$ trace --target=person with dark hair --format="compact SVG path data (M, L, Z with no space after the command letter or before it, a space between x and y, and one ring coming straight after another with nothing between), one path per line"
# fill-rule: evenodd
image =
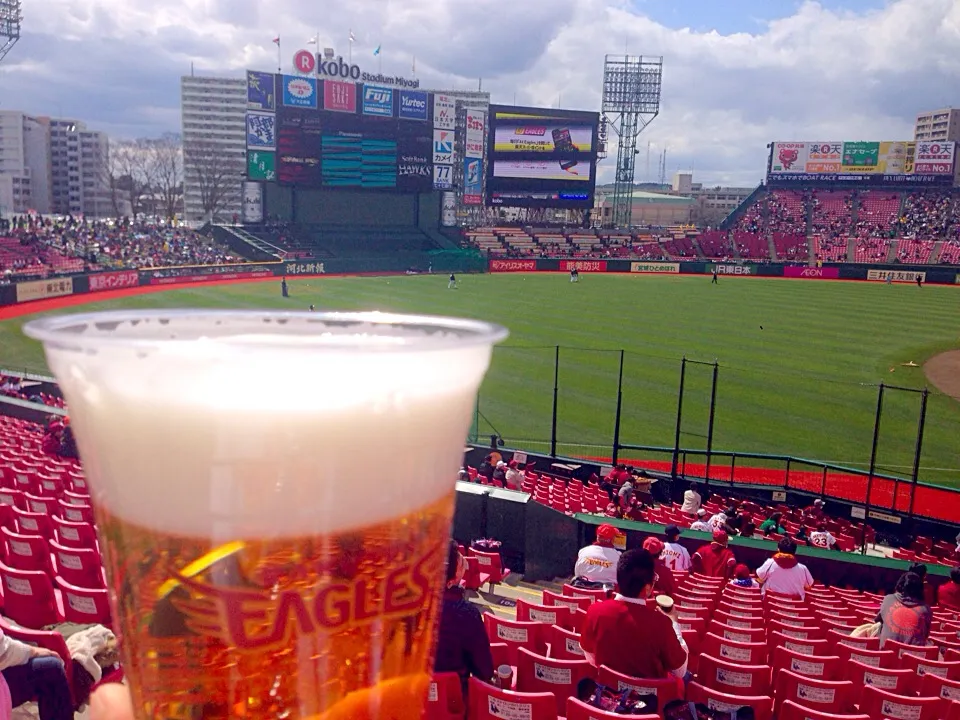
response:
M75 439L69 417L65 417L63 430L61 436L61 441L59 455L65 458L78 459L79 455Z
M736 559L732 551L727 547L729 538L726 532L719 530L712 533L712 542L699 548L692 556L692 571L710 577L722 578L728 580L732 575L736 563Z
M491 682L494 670L490 644L480 612L476 606L465 599L463 590L460 585L465 569L465 561L455 540L449 543L446 585L442 600L437 650L434 666L434 672L457 672L460 676L464 694L471 675L485 682Z
M820 521L816 526L816 530L809 533L809 544L812 546L827 549L834 549L836 545L836 538L828 531L826 523Z
M491 454L486 455L478 469L478 475L483 477L490 481L492 481L495 469L494 462L494 456Z
M681 532L679 527L674 524L666 526L665 531L666 540L663 552L661 556L667 566L673 571L689 571L691 564L691 559L688 550L678 542Z
M885 596L876 620L881 623L880 638L881 649L887 640L893 640L907 645L922 646L926 645L932 622L932 610L924 601L923 579L914 572L906 572L897 582L894 593Z
M778 551L759 568L756 574L764 594L769 591L803 600L806 592L814 583L812 576L807 567L797 560L797 542L789 537L783 537L778 544Z
M683 513L690 516L695 516L701 508L702 503L702 499L700 495L697 491L699 486L695 483L691 483L689 487L685 492L683 498L683 503L680 510ZM960 539L958 539L958 546L960 546Z
M954 567L950 572L950 581L940 585L938 593L938 604L947 609L954 610L960 610L960 567Z
M664 678L670 676L681 678L686 674L687 654L678 640L670 618L657 610L646 606L645 601L651 596L656 578L654 557L645 549L634 549L623 553L617 565L617 578L620 591L613 599L595 603L588 610L581 637L581 646L587 659L597 667L604 665L617 672L638 678Z
M908 568L907 572L913 573L919 576L923 583L924 591L923 595L925 603L931 607L936 604L936 589L927 579L927 569L926 565L920 562L914 562Z
M774 512L759 525L759 530L765 537L770 535L772 533L783 534L787 531L781 524L782 516L782 512Z

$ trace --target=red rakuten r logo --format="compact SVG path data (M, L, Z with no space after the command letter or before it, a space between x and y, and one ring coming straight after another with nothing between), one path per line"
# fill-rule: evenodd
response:
M311 74L315 72L316 68L316 57L311 51L301 50L294 55L294 66L300 73Z

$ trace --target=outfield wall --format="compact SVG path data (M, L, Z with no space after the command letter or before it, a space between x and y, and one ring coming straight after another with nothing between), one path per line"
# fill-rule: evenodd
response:
M712 275L714 271L723 276L778 277L830 280L852 280L884 282L890 277L895 282L914 283L919 276L924 283L937 284L960 285L960 268L949 266L888 264L867 265L846 263L825 265L820 268L797 264L738 262L710 262L640 261L623 259L587 260L540 258L520 259L490 258L487 270L492 273L531 272L569 272L575 269L585 273L623 273L648 274Z

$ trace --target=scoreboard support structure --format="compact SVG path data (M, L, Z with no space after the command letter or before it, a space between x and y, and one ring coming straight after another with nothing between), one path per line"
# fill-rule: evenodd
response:
M605 59L601 111L607 124L619 137L612 212L609 217L609 227L629 227L631 223L637 147L637 139L642 132L659 114L661 91L663 56L607 55Z

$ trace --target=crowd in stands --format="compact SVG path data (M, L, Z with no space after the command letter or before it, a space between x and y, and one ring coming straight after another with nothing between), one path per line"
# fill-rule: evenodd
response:
M172 266L220 264L243 261L238 256L209 237L189 229L145 222L114 222L71 217L58 218L29 215L15 218L9 229L0 235L0 280L12 281L21 277L104 269L136 269Z
M912 193L905 198L903 212L893 225L895 237L923 240L960 239L960 198L945 191L925 191Z

